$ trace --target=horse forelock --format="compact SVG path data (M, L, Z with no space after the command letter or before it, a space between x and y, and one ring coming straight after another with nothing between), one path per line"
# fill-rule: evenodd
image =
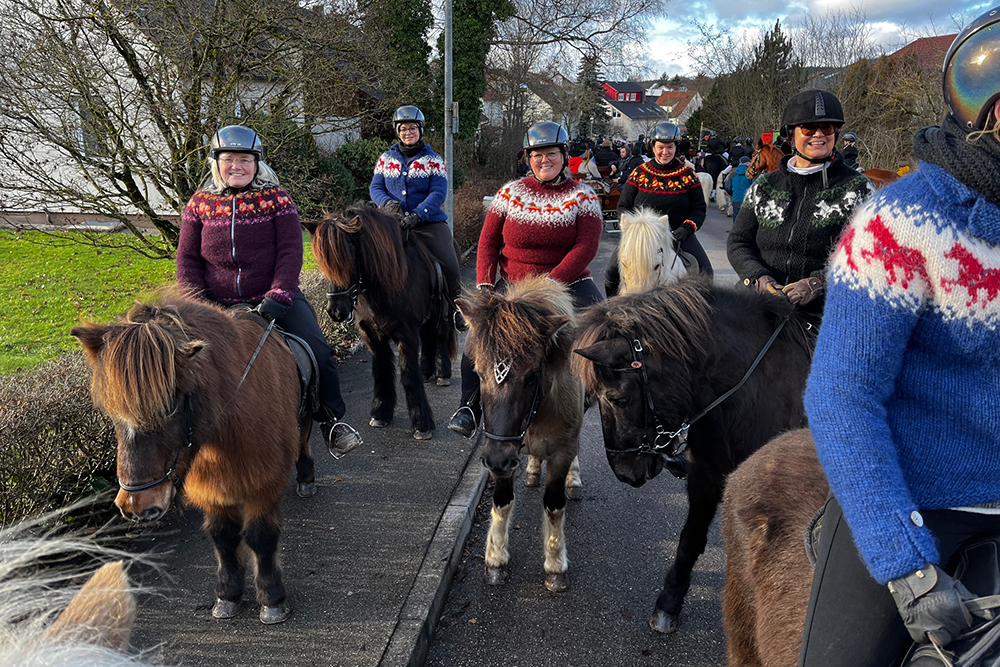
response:
M370 207L363 206L349 209L345 214L355 215L361 220L361 230L359 240L360 260L365 276L378 283L389 293L398 293L406 289L408 277L408 267L399 226L396 219Z
M641 209L633 216L629 216L629 224L623 228L618 257L622 285L619 294L626 294L640 291L649 286L654 266L658 263L662 264L668 261L667 253L670 249L667 230L668 226L660 222L660 216L650 209ZM661 275L667 274L661 270Z
M351 282L351 277L355 269L355 255L350 235L355 234L360 230L360 224L353 223L353 218L347 220L338 214L326 213L314 233L311 244L312 253L322 274L335 285L346 288Z

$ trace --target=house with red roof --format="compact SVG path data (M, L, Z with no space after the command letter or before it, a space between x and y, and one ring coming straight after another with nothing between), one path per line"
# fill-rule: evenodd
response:
M912 54L921 65L930 68L941 68L948 50L958 33L953 34L921 38L909 43L888 56L890 58L899 58L908 56Z

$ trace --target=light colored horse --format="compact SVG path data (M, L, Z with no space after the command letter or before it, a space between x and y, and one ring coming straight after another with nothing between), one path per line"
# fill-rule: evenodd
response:
M0 664L22 667L143 667L148 664L135 656L124 653L129 647L130 632L136 616L136 604L122 561L109 562L97 569L82 587L77 582L89 571L80 561L105 561L129 556L86 539L70 537L32 537L57 515L49 514L0 530ZM49 564L39 568L40 561Z
M703 172L696 172L701 185L705 201L707 206L711 204L711 197L714 186L712 177L709 173Z
M727 191L725 189L725 180L727 173L723 172L719 176L715 185L716 193L716 202L719 209L721 211L728 214L729 208L729 199Z
M621 284L618 294L646 292L658 285L668 284L687 274L687 269L674 247L667 216L661 216L653 209L641 208L633 212L623 212L620 217L622 235L618 251L618 260Z

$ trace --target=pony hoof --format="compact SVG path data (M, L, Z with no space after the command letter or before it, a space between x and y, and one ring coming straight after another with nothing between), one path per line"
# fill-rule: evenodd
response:
M446 378L438 377L436 380L436 385L439 387L448 387L452 384L450 378Z
M564 592L569 589L569 579L567 573L546 573L545 588L552 592L559 593Z
M527 473L525 476L524 485L527 487L538 487L540 484L540 473Z
M390 423L389 420L383 420L372 416L369 423L371 427L378 428L383 428L388 427Z
M648 624L651 629L657 632L665 634L670 634L676 632L679 627L678 615L669 614L656 608L648 620Z
M416 428L413 433L413 438L416 440L431 440L433 437L433 431L431 430L422 431Z
M491 567L487 566L485 573L485 578L487 585L496 586L505 584L508 577L506 569L504 568Z
M268 625L281 623L285 621L289 618L291 612L290 608L286 603L279 606L262 606L260 610L259 617L261 622Z
M240 600L230 601L217 598L216 602L212 610L212 616L216 619L228 619L236 617L242 610L242 603Z
M301 498L308 498L314 496L317 492L318 488L316 482L311 483L301 483L297 485L297 495Z
M565 487L565 495L567 499L572 500L580 500L581 496L581 487L577 486L573 486L571 487Z

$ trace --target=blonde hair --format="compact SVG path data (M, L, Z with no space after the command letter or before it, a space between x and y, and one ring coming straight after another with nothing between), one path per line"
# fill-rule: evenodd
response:
M258 160L256 173L250 187L254 189L261 189L267 187L280 186L277 175L263 160ZM223 180L219 169L217 157L209 157L211 172L210 177L206 179L203 189L216 193L222 192L227 186ZM218 155L225 155L224 151Z

